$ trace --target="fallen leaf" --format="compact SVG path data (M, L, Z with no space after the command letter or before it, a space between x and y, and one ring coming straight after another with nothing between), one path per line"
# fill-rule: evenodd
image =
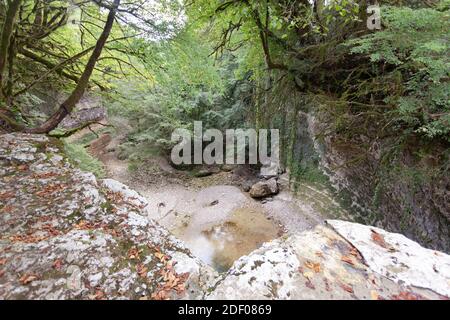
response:
M20 165L16 168L20 171L24 171L28 170L29 167L28 166L23 164L24 165Z
M75 230L76 229L82 230L81 229L85 228L85 227L87 224L88 223L84 220L79 221L75 226Z
M24 285L26 285L38 279L39 278L35 275L31 274L25 274L18 280Z
M62 266L62 263L61 259L56 259L58 260L55 260L52 266L53 269L60 270Z
M14 208L12 205L8 205L4 207L0 210L0 212L8 213L11 213Z
M177 287L179 280L179 279L175 277L171 279L166 282L165 287L167 289L175 289L173 288Z
M422 296L418 294L411 292L406 291L402 291L397 295L393 295L391 298L394 300L424 300L426 299Z
M168 300L169 294L169 292L165 290L159 290L151 295L151 299L156 300Z
M93 300L105 300L105 294L102 290L98 289L95 292L95 294L89 296L90 299Z
M350 254L355 257L358 258L360 258L360 255L357 249L356 248L352 248L350 251Z
M33 174L33 178L36 179L46 179L57 176L58 174L54 172L49 172L45 173L37 174L38 173Z
M340 287L345 291L349 293L353 294L354 292L352 287L348 285L343 283L339 283Z
M163 276L163 280L167 282L168 281L174 281L172 280L176 277L175 276L171 271L162 271Z
M146 278L147 276L148 268L146 267L142 264L138 264L136 267L136 270L138 274L141 278Z
M185 272L187 273L179 274L178 277L184 282L189 278L190 274L189 272Z
M164 254L160 253L161 252L156 252L155 255L158 259L162 259L163 256L164 258Z
M14 197L14 193L12 192L3 192L1 193L0 194L0 200L8 200Z
M158 252L156 252L155 255L156 258L162 262L164 262L166 259L166 255L162 253Z
M177 291L177 295L178 293L179 295L185 292L186 289L185 284L186 283L183 283L179 284L177 287L173 288Z
M54 194L55 193L60 192L67 188L67 186L63 184L51 184L49 185L44 187L43 189L36 193L37 196L42 197L47 197Z
M5 265L7 261L7 259L6 258L2 258L1 260L0 258L0 266L3 265Z
M0 278L5 274L5 270L0 270Z
M10 241L15 242L31 243L35 243L48 239L49 237L48 235L44 236L45 235L37 236L36 236L32 234L27 234L29 235L14 235L10 237L9 238Z
M305 264L306 267L312 270L316 273L320 273L321 269L321 264L319 263L315 263L310 261L306 261Z
M54 237L60 235L60 233L55 227L50 224L45 224L42 228L42 230L46 231L49 235Z
M135 247L131 248L128 252L128 255L127 255L130 260L140 260L139 254L139 250Z
M341 259L341 261L345 262L353 266L354 266L354 263L352 258L348 256L342 256Z
M105 293L103 291L99 290L97 290L95 296L96 300L103 300L105 297Z
M121 193L109 192L108 191L107 196L108 200L112 201L114 203L119 204L117 205L123 204L124 201L123 196Z
M165 266L166 268L166 269L170 270L174 270L173 269L174 262L172 261L167 261Z
M385 241L383 236L377 232L375 230L371 229L372 234L371 235L372 240L377 244L382 247L386 249L388 249L388 246L386 242Z

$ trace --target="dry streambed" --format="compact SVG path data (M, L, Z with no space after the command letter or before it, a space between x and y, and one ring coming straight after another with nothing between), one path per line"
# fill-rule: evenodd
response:
M109 177L131 186L146 198L149 203L147 210L149 217L157 221L186 243L187 247L204 262L221 272L228 270L237 259L252 252L264 243L277 238L287 233L292 234L311 229L326 219L348 217L346 211L341 208L325 188L305 184L300 187L300 192L296 194L287 191L287 177L280 177L281 192L263 200L255 200L238 187L249 183L254 178L240 166L230 170L218 171L204 177L195 177L175 170L162 158L150 159L144 167L134 172L128 171L128 162L117 158L117 150L118 139L101 137L97 143L93 143L93 153L104 163Z

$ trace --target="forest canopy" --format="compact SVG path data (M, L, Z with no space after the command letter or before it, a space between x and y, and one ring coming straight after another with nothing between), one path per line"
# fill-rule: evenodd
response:
M0 117L4 130L47 133L52 131L75 107L86 91L107 97L112 112L134 119L139 124L132 140L136 143L146 142L166 149L170 147L169 135L175 127L190 127L194 120L203 120L209 125L224 129L235 125L284 126L290 114L309 101L326 108L334 120L330 129L349 139L358 134L368 135L370 139L396 137L397 143L417 139L446 145L450 140L448 33L450 4L449 0L407 1L395 0L381 1L382 30L368 30L367 25L369 1L252 0L124 1L105 1L1 0L0 5L1 38L0 55ZM66 98L56 109L42 111L38 107L62 91Z

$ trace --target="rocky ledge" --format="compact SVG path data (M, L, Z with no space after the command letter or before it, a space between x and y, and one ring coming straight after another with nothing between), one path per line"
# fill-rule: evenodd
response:
M125 186L113 180L97 181L93 174L82 172L70 165L61 148L60 142L43 136L23 135L2 135L0 142L0 298L7 299L178 299L186 298L202 299L216 273L190 254L183 244L155 222L147 218L145 212L146 200Z
M148 202L134 191L114 180L98 180L90 173L85 173L72 166L66 158L58 140L38 135L6 134L0 136L0 299L7 299L430 299L447 299L450 295L450 257L446 254L424 248L401 235L388 233L376 228L340 221L329 221L313 230L271 241L249 255L238 260L228 272L220 275L191 254L184 244L148 217Z

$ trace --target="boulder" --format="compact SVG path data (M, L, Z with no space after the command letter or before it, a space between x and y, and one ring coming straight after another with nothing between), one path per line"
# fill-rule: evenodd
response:
M104 120L107 116L107 110L103 107L93 107L91 108L81 109L74 112L68 117L63 120L59 126L59 128L70 130L78 128L90 123L100 122Z
M253 185L250 190L250 196L253 198L262 198L277 194L279 191L278 184L276 178L273 178L265 181L261 181Z
M250 181L245 181L241 183L241 187L242 191L247 192L249 192L254 184Z

